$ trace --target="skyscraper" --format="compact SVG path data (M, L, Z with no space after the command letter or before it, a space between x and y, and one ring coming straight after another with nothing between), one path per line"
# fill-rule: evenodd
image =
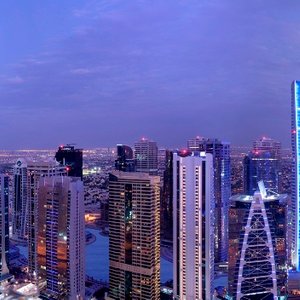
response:
M38 198L38 204L37 237L38 241L36 251L39 281L46 283L45 288L41 294L49 299L77 299L83 300L85 296L85 235L83 189L83 184L80 178L61 176L55 176L53 177L41 177L39 181Z
M244 159L243 166L244 164L244 193L246 194L253 195L257 188L257 185L260 180L264 181L266 188L271 189L278 194L279 190L280 161L281 157L281 143L266 137L260 139L253 142L253 149Z
M211 299L213 292L214 268L214 218L215 214L213 190L213 158L211 154L200 153L189 153L185 151L184 153L174 153L173 158L173 290L174 298L180 300L185 299L202 300Z
M165 159L165 168L163 176L163 183L161 197L161 213L162 233L164 239L173 240L173 152L169 150L166 150Z
M141 172L148 173L151 175L157 175L158 173L158 150L156 142L154 142L144 138L142 138L142 139L134 144L135 153L136 169L137 172Z
M197 138L187 143L190 151L203 151L213 155L214 175L214 186L215 208L215 262L218 263L227 261L228 237L228 217L229 201L231 194L231 184L230 180L231 176L230 161L230 144L226 142L223 142L217 139ZM197 149L196 144L198 142L198 149Z
M12 234L14 239L19 240L27 240L28 230L28 204L27 181L27 162L23 159L18 159L14 167L13 188L13 198L12 221Z
M109 274L109 299L128 299L155 300L160 298L160 181L158 176L151 176L145 173L125 172L116 171L110 174L109 181L109 226L110 230L109 239L109 259L110 263Z
M38 269L37 255L38 235L38 223L40 215L39 216L39 211L38 190L41 177L48 177L66 175L66 167L59 165L55 160L48 162L35 162L27 163L27 182L28 204L28 262L29 274L33 282L39 282Z
M117 158L115 162L115 169L120 171L127 172L134 172L135 170L135 162L133 156L133 151L130 146L119 144L117 146Z
M232 197L229 215L229 291L235 300L278 299L286 299L287 269L287 195L282 195L271 193L267 193L261 182L260 191L252 195L237 195Z
M9 273L8 265L9 261L8 262L9 242L9 215L8 217L9 211L9 190L8 177L4 175L0 175L0 212L1 210L0 219L0 251L1 255L0 262L0 283L12 277ZM1 295L1 290L0 293Z
M291 115L291 135L292 147L293 163L292 174L293 172L292 189L292 204L291 211L293 212L291 225L293 230L293 235L291 248L292 250L292 261L297 270L300 271L300 223L299 225L300 219L300 122L300 81L294 81L292 84L292 106Z
M261 138L254 141L253 142L253 151L266 152L266 151L271 152L273 157L277 159L280 159L281 157L281 144L280 142L265 136L261 137Z
M56 161L57 161L61 164L67 167L67 175L69 176L76 177L80 177L82 180L83 172L83 156L82 149L75 149L75 147L71 145L67 144L67 145L60 146L55 156Z

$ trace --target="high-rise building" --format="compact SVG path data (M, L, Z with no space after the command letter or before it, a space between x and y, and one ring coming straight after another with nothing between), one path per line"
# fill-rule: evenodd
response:
M142 139L134 144L136 167L136 172L141 172L148 173L151 175L157 175L158 173L158 150L156 142L148 140L149 139L143 138Z
M45 282L45 287L41 293L46 299L60 299L81 300L85 299L85 235L83 189L83 182L77 177L56 176L52 177L43 177L39 178L38 199L37 239L36 256L38 270L37 274L40 282Z
M280 189L279 184L280 168L281 154L281 143L269 138L264 137L253 142L253 149L244 159L243 166L244 164L244 193L246 194L253 195L257 188L257 185L260 180L264 181L266 188L270 189L277 193L278 193Z
M9 191L8 176L0 175L0 213L1 211L0 218L0 251L1 255L0 262L0 283L6 280L11 278L8 267L9 261L8 252L9 254L9 196ZM0 291L0 299L1 297L1 289Z
M133 155L133 151L130 146L119 144L117 146L117 158L115 162L115 169L120 171L127 172L134 172L135 170L135 161Z
M55 159L61 164L67 167L67 175L73 177L80 177L82 180L83 172L83 153L82 149L75 149L75 147L71 145L67 144L68 145L63 145L59 147L58 151L56 152Z
M281 157L281 144L280 142L265 136L263 136L263 137L253 142L253 151L264 152L268 151L269 152L273 154L271 155L275 158L280 159Z
M127 172L113 171L109 177L109 259L110 263L109 274L109 299L129 299L152 300L160 299L160 180L158 176L152 176L146 173Z
M29 210L28 204L27 181L27 162L23 159L18 159L14 167L13 188L13 196L12 219L12 235L14 239L19 240L26 240L28 233L28 208Z
M230 180L231 176L230 159L230 144L226 142L223 142L217 139L198 138L188 142L188 148L192 151L203 151L213 155L214 175L214 186L215 208L215 263L218 263L227 261L228 237L228 219L229 201L231 194L231 184ZM196 149L196 143L198 143L198 149Z
M173 239L173 152L169 150L166 150L165 157L165 166L163 176L163 183L161 195L161 222L162 236L164 239L171 240Z
M46 177L59 176L66 175L66 167L59 165L55 160L48 162L35 162L27 163L27 178L28 208L28 264L29 274L33 282L39 283L38 267L37 256L38 234L38 221L40 216L39 211L38 190L41 177Z
M197 136L196 137L188 140L187 143L187 148L191 151L199 151L199 145L204 139L203 137Z
M190 153L186 151L178 154L174 152L173 159L173 289L174 299L182 300L183 299L204 300L211 299L213 294L214 266L214 218L215 214L213 190L213 158L211 154L199 153Z
M294 81L292 84L292 99L291 122L291 134L292 146L293 166L292 171L293 175L292 184L292 192L291 211L293 212L291 224L293 232L292 236L291 252L292 250L292 261L298 272L300 271L300 122L300 81Z
M229 214L229 269L228 273L229 285L229 293L234 300L279 299L286 299L287 269L287 195L282 195L271 193L267 193L261 182L260 191L252 195L238 195L232 196Z

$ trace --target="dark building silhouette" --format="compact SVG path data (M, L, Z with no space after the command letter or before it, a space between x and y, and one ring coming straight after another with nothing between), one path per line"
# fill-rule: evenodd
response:
M8 256L9 250L9 184L8 180L9 180L8 176L0 175L0 212L1 210L0 217L0 242L1 240L0 249L0 282L4 282L6 280L11 279L12 276L9 273L8 264L9 266L9 254ZM0 294L1 296L1 291Z
M68 144L66 145L60 146L55 156L56 161L57 161L61 164L66 166L67 171L67 175L73 177L80 177L82 180L83 174L83 153L82 149L75 149L74 146Z
M133 157L133 151L130 146L119 144L117 146L117 158L115 162L115 169L120 171L127 172L134 172L135 170L135 161Z
M163 176L163 183L161 197L161 218L162 228L161 226L163 237L169 240L173 240L173 182L173 151L166 150L165 168Z

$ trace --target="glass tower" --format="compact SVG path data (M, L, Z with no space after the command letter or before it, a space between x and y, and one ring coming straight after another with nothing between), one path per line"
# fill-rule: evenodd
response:
M134 144L136 168L136 172L141 172L148 173L151 175L157 175L158 173L158 150L156 142L148 140L149 139L142 138L142 139Z
M146 173L113 171L109 176L109 282L109 299L134 299L147 300L160 298L160 180L159 176L151 176Z
M245 157L243 162L244 170L244 193L252 196L257 189L257 185L260 180L263 180L265 185L267 189L271 190L276 193L279 193L280 188L279 187L280 165L281 157L281 143L272 139L264 137L253 142L253 148L251 152Z
M218 263L227 261L228 237L228 217L229 201L231 194L231 184L230 180L231 176L230 161L230 144L216 139L211 139L196 137L195 139L189 140L187 144L190 151L203 151L213 155L214 181L215 212L215 263Z
M300 215L300 207L299 203L300 199L300 81L294 81L292 84L292 92L291 131L292 150L293 160L293 166L292 170L293 174L292 187L292 207L291 211L293 212L291 224L293 233L292 234L292 243L291 247L292 255L292 264L296 267L297 271L300 271L299 259L300 253L300 232L299 227Z

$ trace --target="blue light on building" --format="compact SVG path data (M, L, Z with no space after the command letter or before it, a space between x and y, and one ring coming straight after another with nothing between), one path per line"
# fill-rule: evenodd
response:
M291 249L292 253L292 262L298 271L300 271L299 261L300 251L300 232L299 228L300 216L300 207L299 203L300 199L300 122L299 124L300 116L300 81L294 81L292 85L292 114L291 112L292 120L292 126L291 130L292 140L293 162L294 162L293 168L292 201L292 210L294 213L292 221L292 227L293 235L291 243L292 247Z

